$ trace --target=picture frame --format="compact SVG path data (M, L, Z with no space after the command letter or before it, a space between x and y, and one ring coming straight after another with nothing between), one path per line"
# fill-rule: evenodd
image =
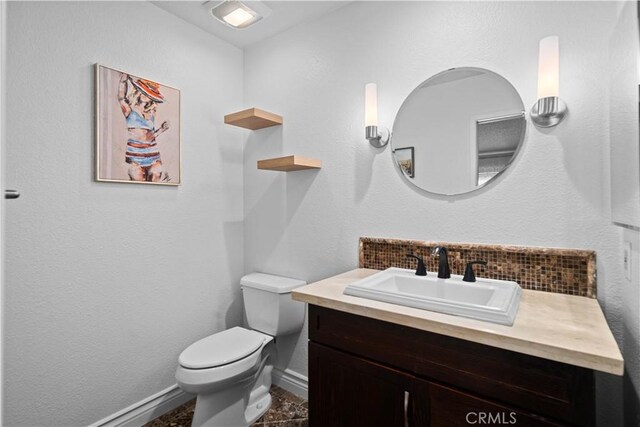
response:
M393 151L394 156L397 163L400 168L405 175L410 178L415 178L415 164L414 147L405 147L403 148L398 148Z
M95 180L99 182L109 182L177 186L182 185L181 148L181 94L179 89L123 71L95 63Z

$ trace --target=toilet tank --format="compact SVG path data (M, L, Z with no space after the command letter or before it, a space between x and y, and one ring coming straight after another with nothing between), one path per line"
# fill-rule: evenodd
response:
M287 335L298 331L303 327L305 312L305 304L291 299L291 290L307 284L305 281L262 273L251 273L241 278L241 285L248 326L252 329L274 336Z

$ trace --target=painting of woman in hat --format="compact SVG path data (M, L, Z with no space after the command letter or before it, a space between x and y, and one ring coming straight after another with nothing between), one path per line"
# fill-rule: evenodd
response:
M134 181L143 181L160 182L163 177L161 157L156 139L159 135L169 129L169 121L164 121L156 130L154 120L158 104L163 102L164 98L160 92L158 83L143 79L134 79L122 72L118 94L118 99L123 113L126 119L128 131L127 149L125 160L130 166L128 172L130 179ZM133 87L129 91L129 83Z
M179 161L180 152L179 132L174 132L174 122L179 128L179 91L147 79L133 76L127 73L98 66L98 115L97 180L102 181L114 181L179 185L180 178Z

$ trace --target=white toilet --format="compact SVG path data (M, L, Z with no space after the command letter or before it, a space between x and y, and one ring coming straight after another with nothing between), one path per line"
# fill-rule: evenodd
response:
M299 331L302 327L304 320L305 304L291 299L291 290L307 283L303 281L261 273L253 273L242 277L241 284L246 316L250 330L240 327L235 327L204 338L191 345L180 354L176 377L179 387L189 393L198 394L192 426L234 427L247 426L256 420L268 410L271 404L270 394L272 365L270 358L274 337L285 335Z

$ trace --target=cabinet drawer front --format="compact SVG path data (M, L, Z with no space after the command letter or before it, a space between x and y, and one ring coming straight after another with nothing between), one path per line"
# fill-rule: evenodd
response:
M445 387L424 381L420 381L415 388L423 388L429 402L425 405L428 420L426 425L433 427L466 427L474 425L508 426L512 425L520 427L549 427L562 425L532 414L488 401L451 388Z
M311 305L309 309L309 336L311 340L354 354L398 368L416 375L452 385L538 413L546 414L554 418L578 425L592 425L594 417L594 380L592 371L577 367L411 328L347 313Z

